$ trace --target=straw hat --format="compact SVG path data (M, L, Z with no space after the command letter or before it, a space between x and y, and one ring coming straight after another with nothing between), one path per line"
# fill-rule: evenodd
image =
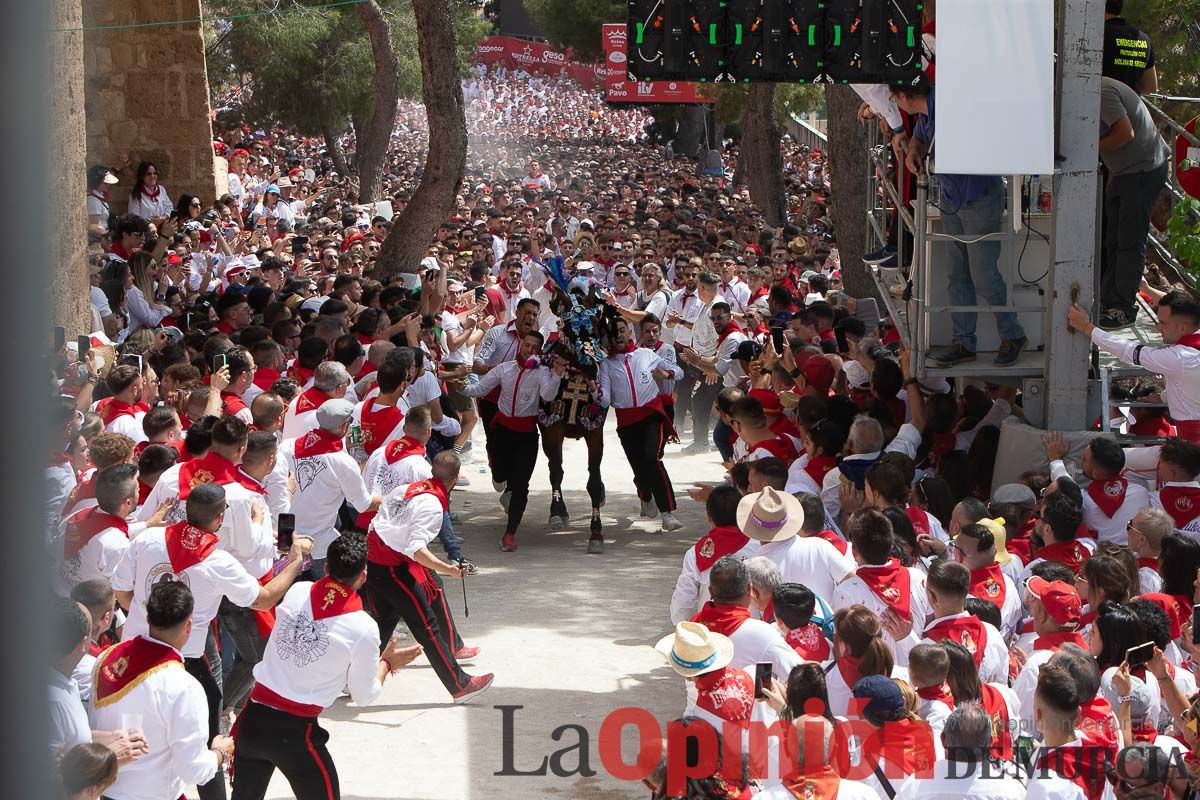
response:
M800 501L790 494L778 491L771 487L766 487L760 492L742 497L737 510L737 521L739 527L745 535L760 542L769 543L787 539L800 531L804 521L804 513Z
M732 661L734 650L732 641L726 636L711 631L700 623L685 621L677 624L675 632L664 637L654 647L677 673L685 677L693 677L723 668Z

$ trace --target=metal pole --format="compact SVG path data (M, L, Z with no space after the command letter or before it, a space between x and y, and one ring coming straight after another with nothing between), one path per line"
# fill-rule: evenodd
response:
M916 318L910 324L914 342L915 376L924 377L926 369L926 352L929 346L929 322L926 310L931 301L928 250L926 242L928 175L923 172L918 174L914 214L914 263L913 276L915 280L913 295L916 301Z
M1059 0L1058 31L1056 152L1061 160L1055 182L1051 265L1048 280L1049 293L1045 325L1047 348L1045 426L1051 430L1085 430L1087 426L1087 377L1091 342L1086 337L1068 330L1066 319L1067 308L1075 300L1090 309L1094 292L1093 265L1097 256L1097 177L1100 73L1104 3L1100 0Z

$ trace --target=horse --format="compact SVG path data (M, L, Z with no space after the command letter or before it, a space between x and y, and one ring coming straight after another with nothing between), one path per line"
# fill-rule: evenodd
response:
M606 498L601 469L604 445L603 430L608 410L599 404L595 391L598 365L608 355L605 346L608 321L616 312L602 301L595 288L574 280L568 291L557 290L551 301L551 308L563 323L557 339L547 343L544 354L557 356L567 361L568 366L555 399L543 405L539 413L542 449L548 460L552 493L548 523L551 529L560 530L568 525L570 516L561 491L563 475L563 444L567 438L585 440L588 450L588 474L587 490L591 501L590 535L587 551L590 555L604 553L604 546L600 510Z

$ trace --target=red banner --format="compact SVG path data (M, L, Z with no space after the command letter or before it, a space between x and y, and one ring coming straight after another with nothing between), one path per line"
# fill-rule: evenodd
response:
M581 64L570 60L570 52L557 51L548 44L503 36L491 36L482 42L476 50L476 61L489 66L500 64L509 69L520 69L526 72L558 76L567 75L589 88L598 84L603 75L603 65L593 65Z
M606 101L611 102L640 103L699 103L710 102L698 94L696 83L680 81L635 81L628 78L627 29L624 24L604 24L603 29L603 40L605 60Z

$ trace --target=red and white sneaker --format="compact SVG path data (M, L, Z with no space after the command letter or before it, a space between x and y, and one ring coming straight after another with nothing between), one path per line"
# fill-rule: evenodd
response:
M465 664L473 661L480 654L480 648L476 646L464 646L455 653L455 659L461 664Z
M485 691L491 686L494 680L494 673L489 673L485 675L472 677L467 685L460 691L452 695L454 704L461 704L466 702Z
M515 534L507 531L502 537L500 544L500 549L505 552L515 552L517 549L517 544L515 540Z

